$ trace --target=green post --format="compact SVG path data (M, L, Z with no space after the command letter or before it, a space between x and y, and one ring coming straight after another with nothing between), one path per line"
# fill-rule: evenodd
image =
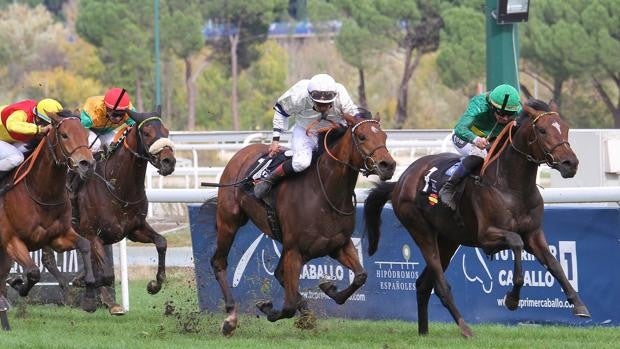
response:
M161 105L161 88L160 65L160 39L159 16L159 0L154 0L154 35L155 57L155 80L156 93L155 97L156 105Z
M492 15L492 11L497 11L498 0L486 0L486 89L490 90L499 85L505 83L509 84L519 90L519 75L518 64L519 52L518 29L518 24L497 24L496 20Z

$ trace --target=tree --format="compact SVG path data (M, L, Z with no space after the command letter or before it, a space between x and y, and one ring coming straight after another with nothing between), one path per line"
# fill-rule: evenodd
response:
M134 104L140 110L144 110L144 101L147 96L154 102L153 93L150 88L143 88L152 86L153 66L153 52L151 48L153 28L153 10L151 2L142 1L129 3L123 0L81 0L79 4L79 11L76 23L76 29L79 35L97 48L98 55L106 68L100 78L105 83L109 85L119 85L131 90L130 86L134 85Z
M184 0L180 1L176 0L167 0L161 7L164 9L160 12L162 19L162 46L168 49L183 60L185 68L184 78L186 91L187 119L186 130L194 130L196 122L196 102L197 90L196 81L198 77L204 70L209 62L211 55L211 50L202 50L205 46L203 36L200 30L204 20L199 6L199 2L195 0Z
M282 14L287 8L287 0L254 0L249 2L245 0L213 0L206 3L208 17L223 28L223 35L209 43L229 62L231 77L231 109L233 130L239 130L240 126L238 107L238 82L239 70L249 66L251 62L257 58L256 45L262 42L266 39L269 25L276 16Z
M485 17L483 13L467 7L454 7L446 10L441 14L444 19L444 27L441 33L440 49L437 61L439 75L443 83L450 88L456 88L471 91L474 84L484 76L485 71Z

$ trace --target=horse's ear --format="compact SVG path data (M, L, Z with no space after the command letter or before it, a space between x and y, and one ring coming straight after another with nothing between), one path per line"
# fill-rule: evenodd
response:
M536 110L527 104L523 104L523 111L529 115L531 116L536 115Z
M355 123L355 117L352 115L347 113L343 113L343 117L349 126L350 125L354 125Z
M556 102L552 99L549 103L548 105L549 105L551 111L554 112L558 112L558 106Z
M377 112L374 117L375 120L380 121L381 117L380 118L380 114L381 113Z

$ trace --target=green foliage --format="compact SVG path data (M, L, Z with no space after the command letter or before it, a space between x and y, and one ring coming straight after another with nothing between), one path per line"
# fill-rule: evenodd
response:
M51 70L30 72L27 76L25 83L27 87L26 92L30 98L39 99L49 97L55 98L61 102L66 109L75 109L81 106L85 99L89 96L101 94L103 89L99 82L90 78L84 78L60 67Z
M444 26L441 36L440 51L437 61L439 75L446 86L453 88L460 88L471 91L473 85L484 76L485 58L485 42L484 13L465 7L454 7L443 12Z

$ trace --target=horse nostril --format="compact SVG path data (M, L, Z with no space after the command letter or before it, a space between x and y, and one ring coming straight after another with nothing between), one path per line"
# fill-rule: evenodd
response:
M87 160L80 160L78 164L79 167L82 168L87 168L91 166L91 162Z
M391 161L380 161L379 164L379 168L383 171L393 171L395 168L395 162Z

